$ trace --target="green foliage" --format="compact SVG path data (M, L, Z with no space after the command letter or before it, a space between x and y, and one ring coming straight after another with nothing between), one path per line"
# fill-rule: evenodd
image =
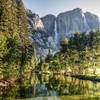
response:
M49 67L49 64L47 63L43 63L41 67L42 72L43 71L47 71Z
M50 49L48 54L46 58L46 61L49 62L53 59L53 56L52 49Z
M49 69L47 70L54 71L67 72L71 72L73 74L87 74L89 73L89 69L93 69L94 71L93 73L95 74L95 69L99 67L100 65L99 61L100 59L100 29L99 27L97 31L93 30L87 34L85 32L81 33L79 31L75 31L77 32L68 40L66 37L63 41L62 39L60 43L61 48L59 52L56 53L52 59L50 59L50 51L46 59L46 61L49 65Z
M62 52L66 52L66 51L68 48L68 39L66 37L65 39L60 41L61 50Z
M30 38L31 37L29 31L29 29L27 21L26 13L22 0L18 0L17 4L12 0L0 0L0 78L2 78L7 80L12 78L17 79L22 79L22 77L28 77L27 76L28 74L25 76L26 70L27 69L28 69L27 73L28 73L32 73L36 65L36 52L33 44Z

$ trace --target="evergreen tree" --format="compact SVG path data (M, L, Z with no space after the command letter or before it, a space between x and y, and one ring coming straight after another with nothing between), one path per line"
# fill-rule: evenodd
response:
M22 0L18 0L17 5L17 24L19 33L21 40L21 52L22 50L21 59L21 66L22 66L27 62L28 58L28 49L31 44L29 31L29 27L28 26L26 14L24 6Z
M97 39L96 38L96 34L95 30L93 30L89 33L88 38L88 42L87 46L88 46L87 50L89 55L91 67L93 68L95 74L95 69L96 65L95 64L96 50L96 45Z
M14 0L0 0L0 76L4 76L2 77L6 79L5 80L12 78L12 77L16 79L19 77L21 78L24 73L28 68L28 72L34 73L33 72L33 71L37 63L36 62L36 51L34 45L33 45L30 37L29 28L27 22L27 18L25 12L26 14L22 0L18 0L17 4L15 4ZM17 74L21 73L20 74L20 75ZM27 69L26 67L27 65Z
M4 35L3 36L2 32L0 32L0 76L4 77L4 70L6 70L4 66L6 65L3 63L3 58L7 52L6 43L6 39Z
M16 19L15 21L16 16L13 14L17 12L12 13L12 11L15 11L15 8L12 9L12 7L14 3L12 0L0 0L0 4L1 2L0 7L0 36L3 38L0 40L4 39L2 44L5 44L5 50L4 50L5 52L3 56L2 57L2 61L1 59L2 63L3 75L4 77L5 75L9 77L10 72L11 74L11 69L13 73L15 65L19 64L17 63L16 63L18 59L16 59L16 55L17 57L19 56L18 51L19 53L18 44L20 43L16 44L17 42L15 41L20 41L19 39L17 40L18 39L14 37L18 37L18 34L16 30L16 27L13 26L16 26ZM13 68L11 67L13 66ZM2 48L3 50L3 47ZM13 65L12 64L13 62Z
M10 9L11 11L12 17L11 15L10 25L11 29L10 27L10 31L12 35L12 36L17 35L19 36L19 33L17 23L17 16L16 12L17 8L16 10L16 5L14 0L10 0L12 1Z
M53 59L53 56L52 49L49 49L49 52L46 58L46 61L49 62Z
M65 39L60 41L61 50L62 52L66 52L68 48L68 39L66 37Z
M96 68L100 66L100 26L96 32L96 34L93 40L94 42L92 46L92 62L94 69L94 75L96 72Z
M11 0L0 0L0 30L2 33L0 34L3 34L7 37L11 36L10 35L10 30L9 32L11 18L11 9L10 11L11 4Z
M20 66L21 64L20 71L20 76L22 76L22 75L27 68L28 67L29 67L31 63L33 63L32 59L33 60L35 61L36 59L36 54L34 46L32 43L31 38L31 36L29 32L30 32L29 29L28 21L27 20L25 8L23 3L22 0L18 0L17 5L17 11L16 9L17 13L17 25L19 34L21 41L20 47L21 53L21 62ZM34 68L34 65L33 66Z

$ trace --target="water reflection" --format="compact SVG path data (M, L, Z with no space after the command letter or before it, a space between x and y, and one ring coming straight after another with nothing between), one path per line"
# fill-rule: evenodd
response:
M33 83L31 84L18 85L7 90L4 90L0 91L0 100L20 100L21 97L21 100L100 100L100 83L94 83L90 81L82 80L77 79L75 78L60 76L38 75L33 75L33 77L30 83Z
M19 99L22 100L100 100L100 98L98 97L84 97L80 96L82 97L78 96L72 96L74 97L68 96L62 96L60 97L41 97L29 99Z

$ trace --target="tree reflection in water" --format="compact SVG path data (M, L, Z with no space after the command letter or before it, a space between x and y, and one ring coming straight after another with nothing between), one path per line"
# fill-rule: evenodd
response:
M100 93L100 83L94 83L90 81L75 79L77 78L66 77L62 76L42 75L33 75L33 77L31 81L32 82L25 82L24 85L16 85L16 86L11 88L7 90L4 90L4 88L1 92L0 90L0 100L16 100L16 98L22 98L26 100L25 98L29 98L42 97L47 97L47 98L51 96L52 98L52 96L54 97L55 96L60 98L58 99L64 100L65 96L67 99L68 97L77 98L75 97L81 98L76 100L99 100L100 98L99 99ZM28 83L33 83L31 84L26 84ZM84 99L83 99L84 97L88 97ZM36 99L31 99L34 100ZM69 99L71 100L71 98ZM39 100L41 100L40 98ZM73 98L72 100L74 100Z

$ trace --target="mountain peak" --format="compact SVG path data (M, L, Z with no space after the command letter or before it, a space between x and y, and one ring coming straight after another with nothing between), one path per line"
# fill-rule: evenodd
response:
M82 11L82 9L80 8L76 8L71 11Z
M66 15L66 14L70 15L75 14L77 13L82 14L84 13L82 9L80 8L75 8L75 9L64 12L60 13L58 16Z
M75 9L65 12L68 13L72 13L70 14L75 13L83 13L83 10L80 8L75 8Z

